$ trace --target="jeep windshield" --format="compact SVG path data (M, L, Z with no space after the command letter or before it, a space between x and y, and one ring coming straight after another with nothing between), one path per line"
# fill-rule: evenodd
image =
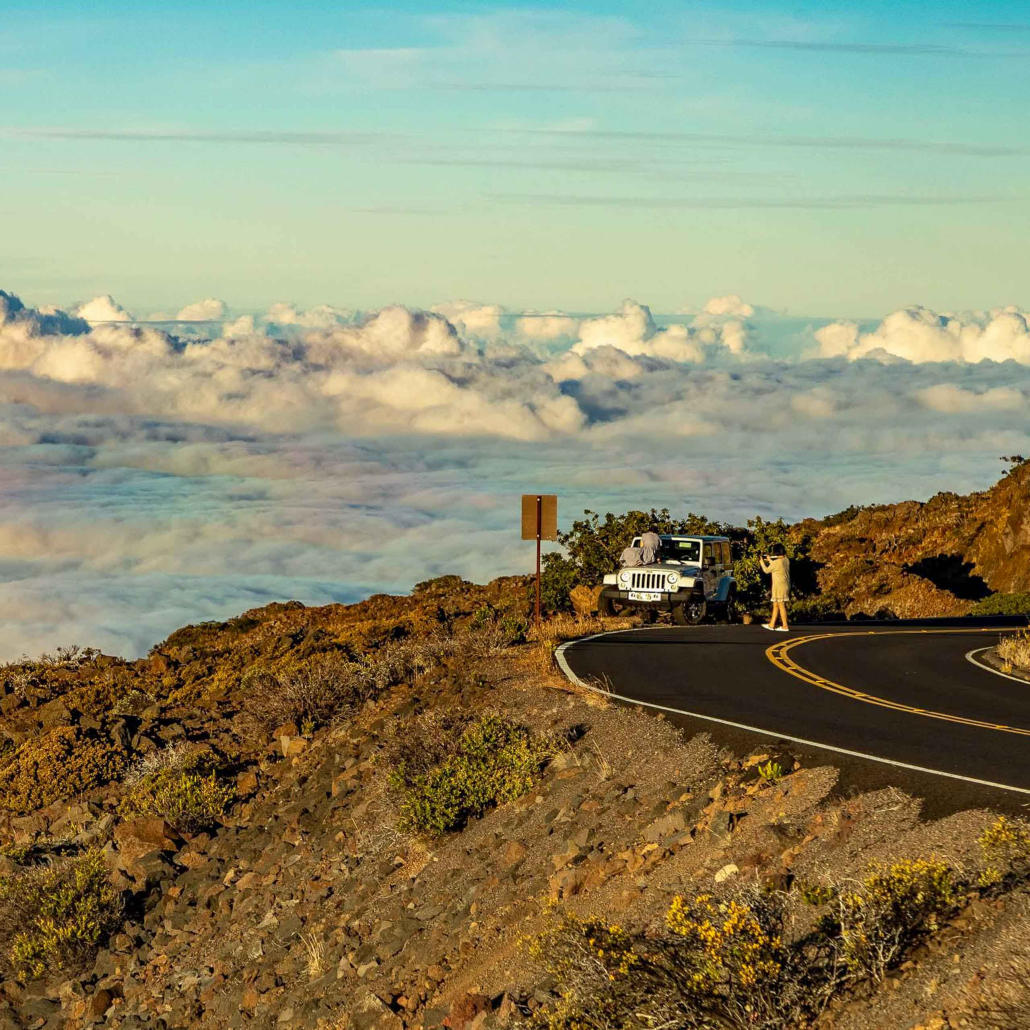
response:
M692 540L662 539L662 554L663 560L680 563L699 565L701 561L701 541Z

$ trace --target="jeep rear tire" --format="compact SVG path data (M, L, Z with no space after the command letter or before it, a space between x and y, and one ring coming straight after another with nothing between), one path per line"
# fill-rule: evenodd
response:
M735 590L731 589L728 594L723 609L723 616L724 620L728 625L739 621L739 616L737 596Z

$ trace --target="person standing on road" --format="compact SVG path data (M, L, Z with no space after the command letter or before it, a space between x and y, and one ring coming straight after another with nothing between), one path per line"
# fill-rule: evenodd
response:
M787 611L790 588L790 563L785 554L783 544L775 543L770 548L769 553L761 556L760 563L763 572L772 576L772 588L771 592L772 608L770 622L762 625L764 629L785 632L789 630ZM776 626L778 617L782 625Z

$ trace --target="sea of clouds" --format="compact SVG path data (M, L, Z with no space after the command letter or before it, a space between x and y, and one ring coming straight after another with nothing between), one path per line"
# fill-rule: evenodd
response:
M106 295L66 311L28 305L0 290L0 661L75 642L134 657L184 623L226 617L271 600L350 601L376 591L405 591L418 580L449 572L480 580L530 568L532 548L518 540L518 494L538 490L557 493L564 525L584 510L660 506L727 519L825 514L850 505L985 487L1002 471L998 456L1030 451L1030 314L1016 307L954 314L907 307L876 322L789 323L734 296L714 298L699 311L664 320L630 299L610 315L581 317L558 311L508 313L500 305L450 301L426 311L397 306L369 313L277 303L262 315L234 316L214 297L142 320Z

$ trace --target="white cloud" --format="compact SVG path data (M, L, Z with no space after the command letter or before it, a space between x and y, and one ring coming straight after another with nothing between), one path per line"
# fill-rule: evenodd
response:
M676 325L658 330L648 307L627 299L616 314L585 320L580 326L580 339L572 348L573 353L582 355L598 347L613 347L630 355L652 356L682 363L693 363L704 361L704 352L695 335L686 326Z
M863 333L855 322L836 322L815 332L821 357L871 358L883 360L902 359L915 363L946 362L976 363L985 360L1002 361L1011 360L1030 365L1030 325L1027 312L1012 306L985 313L962 316L947 313L939 314L927 308L915 306L890 313L873 332Z
M328 305L320 305L308 310L299 310L292 304L280 302L270 306L264 317L265 322L273 326L296 326L306 328L329 328L350 323L353 319L353 312Z
M656 326L649 307L627 299L616 314L584 320L580 327L580 339L572 348L573 353L582 355L595 348L609 346L634 356L648 356L681 363L703 363L708 353L726 351L738 357L746 353L747 329L739 320L707 315L698 316L691 327L675 323L663 328Z
M564 338L571 338L577 335L580 323L575 319L560 311L550 311L542 313L527 313L516 321L516 330L522 336L531 340L549 341Z
M213 298L210 298L188 305L180 310L175 316L176 320L185 321L218 321L224 319L226 312L226 306L223 301Z
M752 305L742 300L741 296L734 294L724 296L712 298L708 300L703 310L704 314L719 316L727 316L735 318L751 318L756 311Z
M308 351L313 360L335 365L345 355L359 355L374 359L393 361L406 357L430 358L435 357L456 357L468 350L452 324L443 316L393 305L378 311L360 325L342 326L308 332L305 338L308 342Z
M925 408L944 413L966 413L1000 411L1026 411L1028 398L1022 391L1009 387L997 387L980 392L975 391L950 383L940 383L916 391L916 397Z
M137 654L175 626L201 617L221 618L278 596L327 601L382 589L401 590L430 575L452 571L480 579L527 569L530 556L515 532L518 494L538 489L560 493L563 522L587 507L603 511L666 506L732 519L826 513L846 506L988 485L1000 454L1027 453L1030 368L987 361L960 365L918 364L899 356L895 333L884 330L871 351L897 364L843 360L863 343L861 327L837 323L819 339L833 360L749 360L749 347L762 344L763 316L703 313L703 324L660 328L646 307L630 300L612 315L563 324L555 337L514 329L485 340L459 315L391 307L359 319L335 309L272 308L265 318L242 317L216 331L197 324L191 337L115 322L98 326L55 309L28 309L9 293L0 295L0 659L75 641ZM989 312L958 319L992 349L1012 341L1012 312ZM568 335L575 328L574 347L538 343Z
M790 401L792 409L799 414L814 419L829 419L837 412L837 399L832 391L824 387L818 387L811 390L795 394Z
M462 332L470 336L487 339L499 336L501 332L500 320L504 309L498 304L483 304L462 300L435 305L430 310L441 315Z
M78 307L75 311L76 315L92 324L102 322L128 322L134 320L134 316L117 302L109 295L101 295Z

